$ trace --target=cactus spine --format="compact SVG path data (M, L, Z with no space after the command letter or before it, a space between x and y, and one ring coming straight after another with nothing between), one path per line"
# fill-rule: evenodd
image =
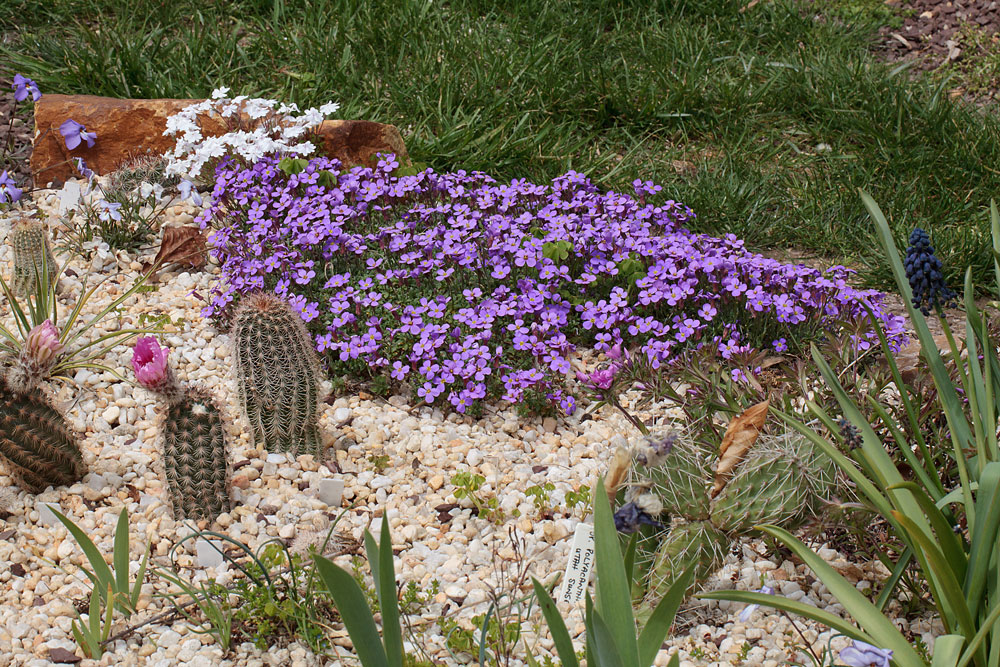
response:
M132 361L139 383L165 400L167 408L161 429L164 466L174 512L180 518L213 520L218 515L231 509L229 489L230 475L226 443L226 428L221 411L208 392L198 388L185 387L177 382L167 362L168 350L160 347L153 338L140 338L136 343Z
M254 445L263 446L269 451L320 456L323 443L318 426L318 414L320 399L320 368L313 344L301 318L288 303L273 294L255 293L244 298L234 315L233 331L236 380L242 411L249 424Z
M702 582L722 565L729 548L752 531L753 526L765 523L776 523L791 528L801 524L817 511L833 490L836 478L834 464L801 435L790 432L776 436L762 435L734 472L733 476L715 498L710 497L712 453L687 438L674 438L669 453L656 452L648 443L633 450L634 473L637 478L625 498L643 504L643 495L652 494L662 501L663 511L674 518L670 532L647 550L649 565L649 584L646 596L654 603L663 597L680 574L693 563L698 563L695 583Z
M86 471L77 439L63 417L39 390L19 391L12 387L5 373L0 373L0 459L16 482L27 491L37 494L49 486L70 485L80 480Z
M43 223L29 218L22 218L13 224L10 240L14 253L14 268L11 288L14 294L23 297L27 297L35 292L38 280L46 273L50 282L54 282L57 271L57 264L48 242L47 230Z

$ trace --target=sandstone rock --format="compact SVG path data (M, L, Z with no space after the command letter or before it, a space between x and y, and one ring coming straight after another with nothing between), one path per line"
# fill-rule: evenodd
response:
M62 182L73 175L72 166L66 162L71 157L82 157L95 172L103 175L112 171L127 158L149 152L161 154L173 148L174 138L163 136L167 117L200 100L180 99L126 100L94 96L45 94L34 106L35 132L30 166L36 187L51 182ZM395 126L364 120L326 120L319 128L321 152L341 160L347 166L375 166L377 153L395 153L402 165L410 162L400 133ZM67 119L73 119L98 135L93 148L88 148L85 143L73 151L68 150L58 127ZM218 120L204 119L203 132L216 136L225 132L225 126Z

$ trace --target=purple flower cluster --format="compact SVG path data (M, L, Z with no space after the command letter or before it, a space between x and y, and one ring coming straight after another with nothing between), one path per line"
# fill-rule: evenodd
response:
M408 382L428 404L443 399L461 412L488 395L519 403L528 391L540 392L569 412L575 405L563 386L578 344L606 351L617 345L638 350L657 366L685 345L713 344L726 356L773 339L775 347L817 336L838 321L864 317L863 302L873 309L896 345L903 341L902 320L884 313L881 293L850 288L847 269L839 266L824 271L782 263L748 251L734 235L718 238L693 233L682 227L694 214L680 202L645 203L659 188L648 182L635 183L636 196L599 190L583 175L572 171L543 186L518 179L503 185L482 172L438 174L429 169L413 175L393 176L398 161L385 155L375 168L342 169L339 161L317 157L301 173L284 174L276 157L246 167L224 160L217 169L212 205L198 218L203 227L213 222L213 253L222 264L222 276L203 315L222 317L239 294L266 288L288 298L311 328L320 352L353 368L379 369L398 382ZM858 346L869 346L878 339L873 332L858 338Z

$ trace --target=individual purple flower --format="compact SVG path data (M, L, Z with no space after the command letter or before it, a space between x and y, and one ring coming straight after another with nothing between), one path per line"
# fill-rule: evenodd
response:
M0 172L0 203L14 203L20 200L24 191L17 187L13 178L6 171Z
M32 100L37 102L42 96L36 82L20 74L15 74L13 80L12 87L15 91L15 100L18 102L25 100L30 93Z
M864 642L854 640L852 645L840 650L839 659L846 667L889 667L893 654L893 650L882 649Z
M78 157L74 157L73 160L76 170L85 178L89 179L93 178L95 174L94 174L93 170L89 169L86 163L83 158Z
M66 145L69 150L75 150L82 142L86 142L88 147L93 147L96 139L96 133L87 131L83 125L71 119L67 119L60 126L59 130L61 135L64 136Z
M746 606L741 612L738 617L740 622L745 623L749 620L754 611L759 608L759 604L754 603ZM765 585L760 588L756 592L770 595L774 595L774 588Z
M787 342L785 338L780 338L773 341L772 345L775 351L779 353L787 351L788 347Z
M109 202L106 200L102 200L98 203L101 208L98 214L99 219L106 222L123 220L120 211L122 204L118 202Z
M139 337L133 349L132 366L139 384L148 389L158 391L165 389L172 383L172 375L169 368L168 361L169 349L161 347L155 337Z

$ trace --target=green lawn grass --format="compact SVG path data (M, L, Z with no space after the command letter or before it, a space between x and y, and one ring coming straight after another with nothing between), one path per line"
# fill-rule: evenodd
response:
M763 1L743 13L735 1L471 0L7 0L0 4L0 27L14 38L0 46L0 62L37 80L43 91L137 97L199 97L224 84L237 93L281 98L307 105L339 100L343 117L373 119L399 125L414 159L441 169L482 169L502 178L548 179L571 168L587 173L602 187L627 190L633 178L652 179L696 210L698 231L738 234L755 247L796 247L860 265L868 282L887 287L892 282L856 188L866 188L889 214L900 245L914 225L928 228L955 285L968 264L982 283L992 274L988 224L989 199L1000 195L1000 124L995 116L950 100L943 87L881 64L867 51L873 28L858 16L889 20L865 0Z

